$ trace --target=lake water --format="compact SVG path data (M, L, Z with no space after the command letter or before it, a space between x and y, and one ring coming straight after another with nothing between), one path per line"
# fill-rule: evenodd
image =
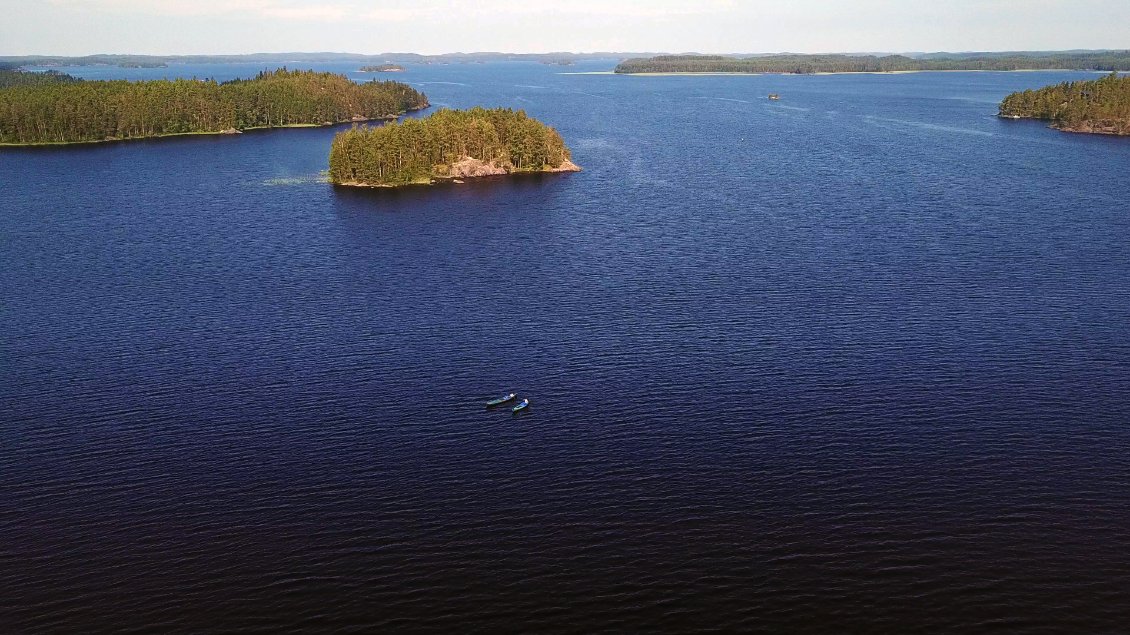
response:
M996 103L1011 91L1097 75L1062 72L736 77L632 77L562 73L611 69L611 60L563 68L529 63L411 67L397 78L423 89L435 105L519 107L559 129L585 172L395 191L338 190L321 181L333 129L306 129L0 152L0 627L6 632L62 631L627 632L636 631L1117 633L1130 616L1130 139L1072 135L995 117ZM63 69L87 77L248 76L261 65ZM512 390L533 401L526 416L483 409L484 400Z

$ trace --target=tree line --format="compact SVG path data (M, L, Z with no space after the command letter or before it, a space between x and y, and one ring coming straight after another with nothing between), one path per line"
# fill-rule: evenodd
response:
M753 73L785 73L806 74L822 72L878 72L972 70L1003 71L1045 69L1083 69L1108 71L1130 70L1130 51L1094 53L1075 53L1040 55L989 55L974 57L940 57L916 59L900 55L880 56L818 55L783 55L740 58L736 57L685 55L630 59L620 63L614 71L621 74L672 72Z
M570 152L556 130L528 116L523 110L487 109L477 107L466 111L443 109L424 119L407 119L378 127L360 126L337 134L331 145L329 177L332 183L357 183L371 185L401 185L449 176L449 166L469 157L504 168L509 172L534 172L561 166L570 160Z
M389 81L358 84L342 75L309 71L292 71L284 68L261 73L253 79L218 83L213 80L184 79L144 81L45 81L0 88L0 143L19 144L80 142L140 138L174 134L219 132L230 129L326 124L354 120L386 118L429 106L426 96L405 84Z
M1098 80L1067 82L1038 89L1014 93L1006 97L1000 105L1000 115L1007 117L1033 118L1052 121L1054 126L1061 129L1082 132L1095 132L1111 134L1130 135L1130 77L1120 77L1113 72L1106 77Z
M0 65L0 89L9 87L18 86L77 82L81 80L64 73L52 70L44 72L27 72L12 68L5 68Z

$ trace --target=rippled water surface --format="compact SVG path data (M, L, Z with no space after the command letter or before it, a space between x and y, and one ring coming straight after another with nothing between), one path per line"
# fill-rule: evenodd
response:
M336 190L322 180L332 129L303 129L50 149L0 150L0 622L3 631L358 631L561 632L696 631L1123 633L1130 612L1130 140L1072 135L992 116L1008 92L1091 75L1079 73L957 73L796 77L627 77L574 74L534 63L411 67L403 76L441 105L521 107L562 131L584 173L387 192ZM248 76L258 65L74 70L89 76ZM484 400L511 389L534 403L525 417L484 410Z

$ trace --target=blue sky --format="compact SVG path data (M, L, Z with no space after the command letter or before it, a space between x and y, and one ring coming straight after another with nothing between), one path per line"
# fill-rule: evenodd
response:
M807 0L563 0L211 0L0 0L0 54L45 54L76 55L98 53L181 54L317 51L437 53L486 50L516 52L578 51L759 52L937 51L1099 48L1130 48L1130 0L857 0L846 2Z

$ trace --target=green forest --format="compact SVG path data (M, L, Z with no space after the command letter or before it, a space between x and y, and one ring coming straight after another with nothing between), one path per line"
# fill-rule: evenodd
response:
M1120 77L1114 72L1100 80L1067 82L1039 89L1014 93L1005 98L1000 106L1000 116L1014 118L1031 118L1052 121L1054 127L1067 131L1125 135L1130 135L1130 77Z
M69 75L52 70L44 72L28 72L0 67L0 88L19 86L75 82L82 81Z
M815 55L780 55L743 58L701 55L670 55L626 60L616 67L615 72L623 74L642 73L680 73L701 72L724 73L783 73L796 74L856 72L936 71L969 70L1004 71L1046 69L1130 70L1130 51L1094 53L1073 53L1038 55L990 55L975 57L950 57L912 58L900 55L881 56Z
M473 108L465 111L443 109L424 119L407 119L377 127L361 126L336 134L331 147L329 176L332 183L390 186L429 182L434 179L449 178L459 175L453 171L454 165L470 157L498 169L497 173L534 172L571 168L570 152L556 130L528 116L522 110Z
M428 106L427 97L405 84L389 81L358 84L341 75L308 71L281 70L261 72L256 78L219 83L212 80L187 79L143 81L66 81L64 76L0 87L0 144L65 143L131 139L178 134L209 133L265 127L316 125L391 117Z

